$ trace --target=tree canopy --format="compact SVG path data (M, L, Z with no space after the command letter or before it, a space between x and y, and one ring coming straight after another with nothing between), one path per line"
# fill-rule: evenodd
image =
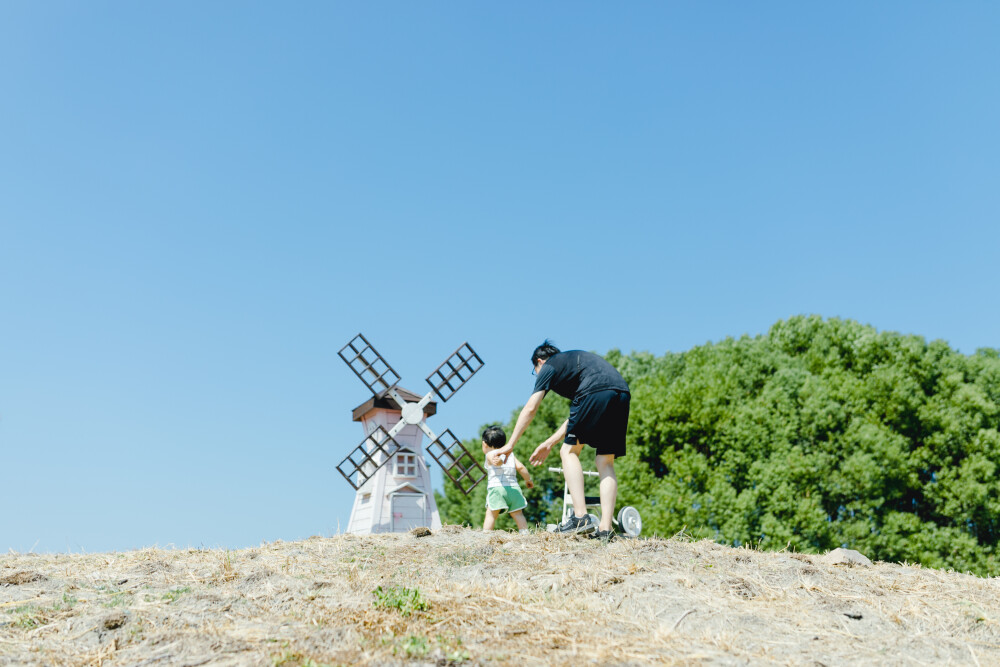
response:
M986 575L1000 574L997 556L1000 524L1000 352L989 348L964 356L941 341L927 342L919 336L885 332L848 320L801 316L775 323L766 335L729 339L662 356L613 350L605 356L631 384L632 399L627 456L616 461L619 483L618 507L634 505L642 515L645 534L671 535L679 531L733 545L751 544L764 549L821 552L841 546L856 549L875 559L912 562ZM555 453L544 467L531 468L537 487L526 491L528 523L556 522L562 510L562 476L546 469L560 464ZM514 453L523 461L568 415L568 401L550 393ZM481 525L485 500L485 483L466 497L448 484L437 500L445 521ZM584 469L593 469L593 451L585 447ZM465 443L473 452L481 452L478 435ZM504 426L510 434L519 407ZM514 525L504 516L498 528Z

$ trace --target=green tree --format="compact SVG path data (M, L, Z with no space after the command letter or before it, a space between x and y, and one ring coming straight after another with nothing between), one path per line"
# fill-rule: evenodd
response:
M642 514L645 533L669 535L680 531L734 545L750 543L765 548L820 552L839 546L853 547L876 559L907 561L989 575L1000 573L996 554L1000 529L1000 352L989 348L964 356L943 342L878 330L853 321L800 315L774 324L766 335L725 340L658 357L645 352L626 355L614 349L605 356L629 382L633 396L626 457L616 462L619 480L619 506L634 504ZM555 522L561 511L562 477L534 467L538 487L527 493L529 522ZM567 417L566 401L550 395L516 450L522 460ZM438 502L447 521L481 523L486 489L479 488L468 498L447 487ZM466 443L477 454L481 451L478 437ZM585 467L592 467L593 450L586 450ZM519 410L514 411L506 427L509 433Z

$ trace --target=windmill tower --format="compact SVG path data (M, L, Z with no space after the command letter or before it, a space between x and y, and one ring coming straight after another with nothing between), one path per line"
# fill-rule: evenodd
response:
M423 432L415 425L404 425L394 438L399 444L399 449L391 455L390 460L357 489L346 533L404 532L421 525L435 529L440 528L440 519L431 487L430 472L423 457ZM367 436L380 428L389 431L402 420L402 408L384 390L353 410L352 419L361 423ZM422 398L401 387L395 387L399 396L409 403L417 402ZM423 406L424 419L436 413L436 403L432 401Z
M423 434L431 439L427 451L452 483L467 495L486 475L478 462L448 429L438 438L424 420L436 413L435 395L444 403L484 365L472 348L465 342L426 379L432 390L422 397L398 386L400 377L362 335L358 335L338 352L342 358L374 395L353 410L352 419L362 422L366 437L336 468L355 490L356 494L347 533L404 532L419 526L440 528L440 519L433 494L429 469L424 457Z

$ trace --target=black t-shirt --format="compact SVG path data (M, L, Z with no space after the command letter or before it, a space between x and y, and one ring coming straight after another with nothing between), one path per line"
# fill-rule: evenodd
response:
M576 396L584 396L598 391L610 389L629 392L627 383L613 366L600 356L589 352L576 350L558 353L549 358L538 373L533 393L550 390L566 398L572 399Z

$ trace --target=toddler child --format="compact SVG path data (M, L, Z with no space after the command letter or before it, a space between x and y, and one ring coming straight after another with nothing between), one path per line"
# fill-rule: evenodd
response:
M491 465L487 459L486 468L488 476L486 508L483 531L492 531L498 515L507 510L522 534L529 530L522 512L527 503L517 483L517 473L521 475L529 489L534 486L531 476L526 467L511 452L505 457L501 457L501 465ZM506 444L506 433L498 426L490 426L482 433L483 452L502 447Z

